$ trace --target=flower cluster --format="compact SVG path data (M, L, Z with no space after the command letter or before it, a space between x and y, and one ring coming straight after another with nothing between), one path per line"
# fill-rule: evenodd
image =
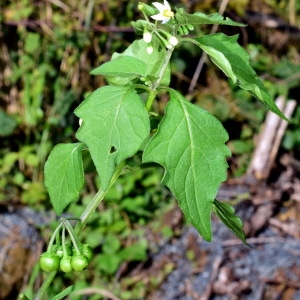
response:
M159 3L154 1L153 5L156 9L150 7L144 4L140 3L138 7L141 10L147 15L150 15L151 18L157 21L161 21L163 25L164 24L167 23L170 19L174 17L174 13L171 9L170 5L167 0L164 0L164 4ZM166 47L166 48L170 49L177 45L178 44L178 40L176 37L165 31L161 31L163 35L167 38L167 40L158 33L158 31L154 31L160 39ZM147 48L147 52L148 54L152 54L154 50L151 41L152 43L152 33L147 30L149 29L145 28L144 31L143 36L143 40L148 44ZM154 10L156 14L152 14L154 13ZM158 13L156 13L157 11L158 9Z

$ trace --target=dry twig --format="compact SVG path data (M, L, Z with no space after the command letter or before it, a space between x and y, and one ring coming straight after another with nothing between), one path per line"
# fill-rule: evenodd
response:
M260 135L258 144L255 151L251 162L247 172L250 178L252 175L257 180L266 180L269 176L270 172L279 149L280 143L287 127L288 123L270 111L267 115L265 123L264 128ZM280 110L281 109L287 118L290 118L296 106L296 101L294 100L285 101L283 96L277 98L276 103Z
M212 292L213 285L217 278L222 261L223 260L221 256L218 256L215 260L212 267L212 271L211 276L209 282L205 291L199 300L209 300Z

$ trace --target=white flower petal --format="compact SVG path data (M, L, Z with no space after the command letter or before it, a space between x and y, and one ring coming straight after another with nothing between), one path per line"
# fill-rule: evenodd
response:
M164 5L166 10L171 10L170 4L169 4L167 0L164 0Z
M153 18L155 20L161 21L165 21L165 19L168 19L169 21L169 18L167 18L160 14L156 14L158 15L154 15L150 17Z
M171 19L169 18L164 18L166 19L162 20L162 24L168 23L167 22Z
M164 0L164 4L157 2L152 3L152 5L156 7L159 11L159 13L150 17L154 19L155 20L162 21L162 25L163 24L167 23L170 19L170 18L174 16L174 12L171 11L171 8L167 0Z
M166 9L164 5L158 2L155 2L151 4L156 7L160 12L161 13Z

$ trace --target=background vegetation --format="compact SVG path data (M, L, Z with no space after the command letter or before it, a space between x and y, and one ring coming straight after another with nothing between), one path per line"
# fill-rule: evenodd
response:
M43 182L43 167L49 153L56 143L75 141L75 133L78 127L78 119L71 113L90 92L105 84L103 78L91 76L90 71L109 59L113 52L121 52L136 38L129 21L138 19L137 1L75 0L49 0L39 1L21 0L5 1L1 2L0 17L0 135L1 139L0 158L0 205L7 207L27 206L42 214L52 210ZM149 248L146 232L150 229L155 231L163 214L175 205L175 201L160 184L162 169L136 172L133 176L125 176L118 181L83 233L83 238L95 251L94 260L86 272L75 276L77 290L88 286L101 287L112 291L123 299L143 298L147 292L159 284L159 280L155 279L146 287L132 277L125 277L140 261L146 261ZM199 11L211 13L219 10L220 5L226 5L225 14L236 20L250 24L245 29L217 28L228 34L240 33L240 42L249 52L252 65L264 81L273 97L280 95L299 100L300 72L300 4L296 1L267 0L261 1L217 1L213 0L193 1L169 1L174 5L185 5L190 12ZM195 87L191 89L191 81L202 52L189 46L179 46L172 62L172 86L188 95L189 99L215 114L223 123L230 135L229 145L234 155L229 159L230 166L229 175L236 177L244 175L254 146L255 137L264 119L266 110L246 92L239 90L208 62L203 68ZM282 151L292 151L296 158L300 159L300 110L298 106L282 145ZM91 173L87 177L87 184L78 203L69 205L68 214L78 216L97 189L98 181L96 175ZM72 281L72 275L62 275L61 279L57 279L53 287L53 295ZM263 21L263 16L271 16L279 25L268 27ZM177 234L168 225L162 228L163 235L169 237ZM35 274L28 285L29 292L35 288L34 284L39 275ZM158 112L163 110L165 100L163 95L157 105ZM52 229L43 228L41 232L47 241ZM198 33L209 33L212 27L202 27ZM57 221L52 214L52 223Z

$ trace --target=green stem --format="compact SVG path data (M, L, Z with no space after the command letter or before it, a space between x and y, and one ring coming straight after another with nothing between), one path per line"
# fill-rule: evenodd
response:
M151 91L149 94L147 101L145 106L147 111L149 112L151 109L152 105L157 93L155 91Z
M165 56L163 64L159 73L159 75L157 81L155 82L153 87L152 90L156 90L159 86L160 85L164 74L167 68L172 55L174 50L174 47L171 47L173 48L167 50L166 56Z
M99 190L80 217L80 220L76 225L74 229L75 235L79 235L80 231L84 228L88 220L91 215L96 209L104 198L106 194L110 188L115 182L122 172L123 168L125 165L125 161L122 163L117 167L116 168L114 173L111 179L108 187L104 190L101 189L101 186Z
M63 227L62 232L62 245L63 253L63 257L67 257L66 243L65 232L65 227Z
M18 296L18 299L23 300L30 300L24 293L20 293Z
M54 272L49 273L46 278L42 285L36 294L34 298L34 300L39 300L46 299L42 296L44 296L53 280L55 278L57 271L52 271Z
M66 220L65 222L65 226L68 232L72 242L73 246L75 249L77 255L80 255L80 250L79 248L81 244L78 239L74 232L73 228L70 223Z
M52 246L53 248L54 240L56 239L56 235L57 236L59 231L62 226L63 223L60 219L60 223L53 233L48 245L47 250L47 252L51 252Z
M174 47L170 48L172 49L168 49L168 50L165 57L157 79L150 88L151 90L151 91L146 102L146 110L149 112L152 106L154 100L157 94L157 89L160 85L163 78L165 72L169 64L172 54L174 50Z

